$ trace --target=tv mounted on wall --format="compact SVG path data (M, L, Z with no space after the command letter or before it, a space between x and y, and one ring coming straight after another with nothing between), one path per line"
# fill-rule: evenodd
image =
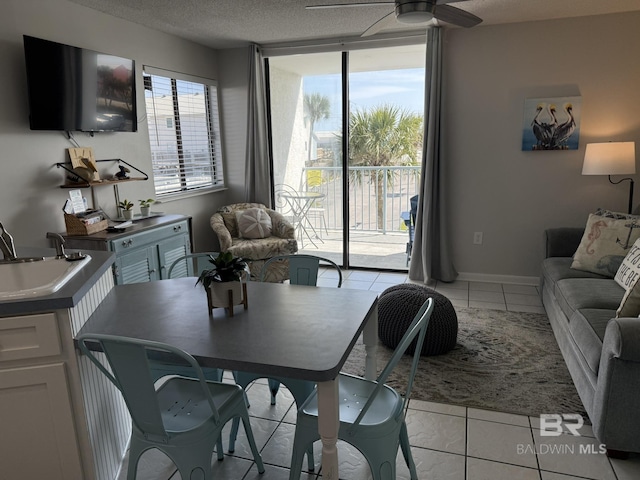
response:
M83 131L88 132L136 132L137 127L135 75L135 64L133 60L24 35L24 42L31 130Z

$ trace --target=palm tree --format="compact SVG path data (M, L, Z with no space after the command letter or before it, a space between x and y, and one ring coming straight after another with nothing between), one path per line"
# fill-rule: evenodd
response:
M330 115L330 101L328 97L318 93L304 94L304 102L305 116L309 122L308 160L311 160L311 148L313 137L313 132L315 124L318 120L328 119Z
M422 145L422 116L399 108L393 105L385 104L366 110L358 110L350 114L349 129L349 151L350 155L349 164L353 166L376 166L381 167L418 164L418 152ZM376 172L375 176L377 199L377 229L383 229L384 185L384 177L380 172Z

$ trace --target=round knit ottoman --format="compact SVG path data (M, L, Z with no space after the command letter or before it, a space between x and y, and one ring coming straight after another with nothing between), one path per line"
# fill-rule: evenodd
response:
M417 284L399 284L386 289L380 294L378 304L378 334L382 343L391 349L397 347L410 324L424 302L431 296L434 301L434 308L429 323L421 355L437 355L445 353L454 348L456 344L458 327L457 316L453 307L448 298L432 289ZM415 341L406 352L413 353L415 346Z

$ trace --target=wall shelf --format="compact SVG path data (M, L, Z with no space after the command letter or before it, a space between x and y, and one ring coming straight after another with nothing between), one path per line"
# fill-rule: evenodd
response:
M115 162L124 164L144 176L141 177L132 177L124 179L108 179L96 181L84 181L60 185L60 188L65 188L69 189L74 188L88 188L97 186L116 185L133 181L145 181L149 178L146 173L127 162L121 159L104 159L102 160L96 160L96 163L103 162ZM71 175L78 176L73 170L71 163L67 162L65 163L57 163L55 164L57 168L62 168Z

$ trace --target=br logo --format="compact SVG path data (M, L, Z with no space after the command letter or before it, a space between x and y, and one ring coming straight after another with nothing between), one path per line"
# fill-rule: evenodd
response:
M567 429L573 436L581 436L579 430L584 426L584 418L579 414L542 414L540 417L540 422L541 436L559 436Z

